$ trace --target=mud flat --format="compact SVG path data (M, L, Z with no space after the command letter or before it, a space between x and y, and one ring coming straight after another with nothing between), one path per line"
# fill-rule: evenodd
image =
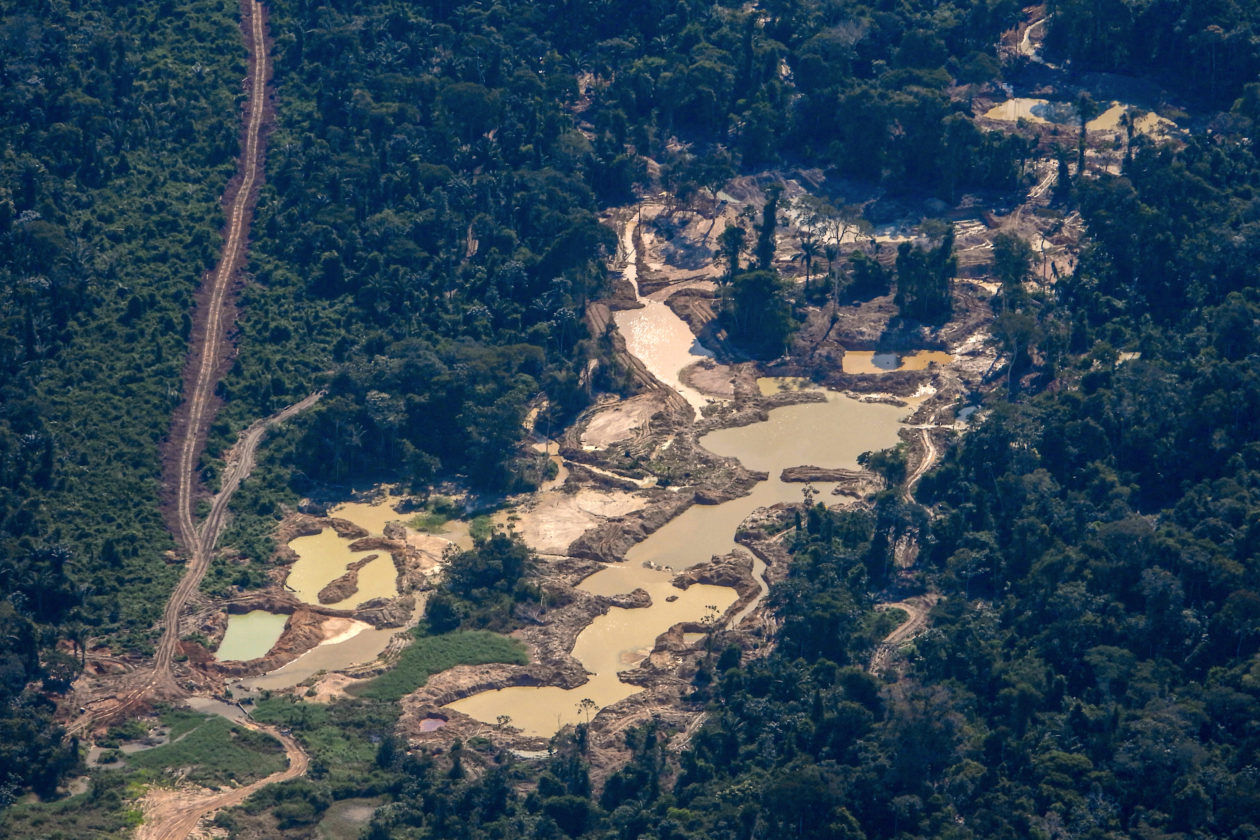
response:
M842 363L843 371L848 374L880 374L900 370L911 371L926 370L931 364L946 365L953 361L953 356L948 352L936 350L923 350L910 353L863 351L846 351Z
M681 370L712 355L699 341L685 322L663 301L639 297L641 308L620 310L612 314L618 330L624 338L627 351L642 362L656 378L682 396L697 412L713 400L681 382ZM626 221L622 232L619 256L626 260L622 278L632 285L637 297L639 293L637 258L634 237L638 222Z

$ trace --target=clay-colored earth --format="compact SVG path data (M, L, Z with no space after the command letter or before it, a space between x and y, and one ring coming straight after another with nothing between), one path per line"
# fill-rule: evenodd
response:
M596 449L603 448L632 437L636 431L647 426L652 417L664 408L663 402L657 394L648 393L615 403L596 412L591 418L581 436L581 442L584 446Z
M527 544L540 554L558 555L567 553L570 544L588 530L610 518L621 516L642 509L647 503L635 493L584 488L575 493L551 492L538 497L528 508L517 511L516 531Z

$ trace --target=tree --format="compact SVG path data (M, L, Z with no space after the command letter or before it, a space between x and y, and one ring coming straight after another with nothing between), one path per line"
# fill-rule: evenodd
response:
M763 207L761 224L759 228L755 254L757 269L764 271L772 269L776 247L776 234L778 223L777 213L778 203L782 194L782 186L776 183L770 185L765 189L766 201Z
M744 249L747 236L746 230L739 224L729 222L719 236L718 259L727 267L720 281L724 285L730 283L736 274L740 273L740 256Z
M793 327L786 285L775 271L757 270L737 274L723 293L723 320L730 332L732 339L757 358L771 358L783 352Z
M1024 240L1016 235L1004 232L998 234L993 241L993 269L1000 282L1002 290L1002 311L1018 307L1023 295L1023 285L1029 275L1033 253L1030 245Z
M1076 100L1076 107L1078 122L1078 161L1077 174L1079 178L1085 171L1085 155L1087 139L1087 124L1098 112L1098 106L1089 93L1082 91Z
M897 277L897 293L894 299L904 317L929 322L940 322L947 318L951 310L951 285L957 262L953 252L954 230L952 225L947 225L940 246L928 251L905 241L899 245L896 263Z

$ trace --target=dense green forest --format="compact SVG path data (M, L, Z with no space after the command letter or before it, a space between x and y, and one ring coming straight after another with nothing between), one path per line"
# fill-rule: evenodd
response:
M1047 47L1055 59L1066 59L1081 69L1155 76L1159 82L1178 89L1182 93L1205 99L1225 110L1239 97L1245 84L1254 83L1260 70L1260 11L1253 3L1230 0L1155 0L1149 3L1126 0L1050 0L1047 4Z
M470 775L469 749L445 758L377 755L402 777L393 803L377 812L367 837L517 836L626 838L1095 837L1252 837L1260 809L1255 722L1260 713L1260 584L1256 554L1260 477L1255 325L1260 315L1246 230L1260 165L1246 145L1222 142L1138 154L1129 173L1077 185L1093 236L1087 261L1052 294L1012 292L1007 311L1036 323L1036 336L1014 378L1016 400L996 392L985 421L961 440L918 493L931 515L887 492L868 510L835 514L816 506L796 528L790 577L771 594L783 623L774 651L758 659L719 644L693 679L693 700L707 704L709 721L674 765L655 725L626 734L632 759L596 791L586 770L584 728L556 740L555 755L536 771L482 744ZM883 684L862 669L878 636L870 592L888 582L892 544L908 532L921 542L923 581L946 595L897 682ZM1171 249L1218 242L1217 265L1247 265L1235 275L1216 267L1195 305L1165 306L1160 297L1194 277L1189 253L1132 276L1109 236L1125 226L1134 237L1170 200L1167 183L1194 171L1197 200L1182 201ZM1127 198L1126 211L1112 216L1103 196ZM530 794L511 796L510 786L528 781Z
M276 3L271 6L281 107L253 254L256 285L247 291L238 366L224 386L240 422L302 396L322 371L334 369L330 397L304 419L292 466L310 480L343 482L351 476L394 472L418 482L454 469L481 486L513 487L528 479L511 455L527 402L541 391L549 401L542 420L557 428L599 388L616 388L618 375L603 363L594 381L583 380L584 359L603 351L582 323L584 306L604 290L604 261L615 241L594 215L600 208L630 200L646 176L641 155L662 160L668 185L681 194L724 181L737 167L750 170L794 158L952 197L960 187L1013 187L1030 148L1020 137L978 131L945 95L953 76L976 82L994 78L998 68L980 52L1018 13L1015 4L967 3L947 27L911 7L885 12L845 3L807 9L787 5L763 26L740 8L688 1L656 9L639 4L577 4L560 16L542 4ZM675 135L689 141L691 152L666 148ZM231 413L219 425L223 442L232 426ZM803 68L785 80L781 64Z
M560 735L547 761L523 763L481 738L440 755L408 754L391 734L399 709L390 691L321 708L268 699L257 716L292 727L313 755L311 777L268 789L220 824L231 830L304 836L334 800L376 797L369 837L779 838L1257 836L1260 694L1260 291L1260 168L1250 138L1260 121L1253 8L1241 3L1054 3L1048 5L1047 53L1080 69L1144 74L1185 67L1175 86L1207 107L1214 130L1173 149L1137 142L1121 176L1062 171L1057 200L1082 212L1088 236L1075 272L1046 289L1026 290L1028 248L1010 239L994 249L1002 290L994 329L1008 366L994 376L982 419L920 484L917 505L885 492L860 512L807 511L790 539L796 563L770 599L783 624L775 647L755 658L717 638L690 697L710 718L679 756L655 725L627 733L631 761L597 789L591 781L586 728ZM278 439L255 485L238 497L237 547L262 562L277 504L313 486L386 476L415 483L457 474L479 489L521 489L538 478L516 453L526 409L544 395L540 421L558 429L596 393L626 388L602 337L587 334L584 307L606 291L605 263L616 242L597 214L654 186L682 196L720 187L732 174L798 164L943 201L1015 189L1036 145L1019 135L980 131L970 119L970 93L1002 77L993 44L1022 14L1010 0L919 3L828 0L534 3L281 0L268 5L279 107L251 249L234 365L203 466L213 484L219 453L241 427L323 386L329 395ZM160 555L172 545L159 517L159 445L178 400L193 288L219 247L219 196L233 169L244 58L234 4L221 0L0 2L0 807L28 788L49 795L77 757L51 724L52 700L72 680L88 636L141 652L177 572ZM459 557L424 630L431 633L512 627L512 604L534 598L527 551L497 536ZM945 596L895 681L876 680L863 667L882 631L872 594L888 586L892 544L911 534L922 548L916 582ZM727 319L749 354L776 355L790 331L787 290L759 241L751 263L731 262ZM907 316L936 322L948 314L953 232L930 250L907 247L896 255L897 304ZM892 273L860 254L848 266L854 292L887 292ZM91 808L122 809L117 784L96 784ZM261 564L233 582L258 582Z
M173 545L159 516L158 448L179 397L193 289L216 255L223 218L217 202L233 167L239 128L237 93L245 65L234 2L195 0L178 4L99 2L0 2L0 623L0 804L26 785L48 793L75 757L61 746L44 691L62 692L77 671L78 660L52 649L55 640L112 634L123 649L144 648L147 635L117 635L153 624L176 577L160 554Z

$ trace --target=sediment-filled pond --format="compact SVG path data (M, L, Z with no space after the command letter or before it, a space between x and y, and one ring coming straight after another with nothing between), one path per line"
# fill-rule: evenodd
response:
M219 661L245 661L265 656L280 637L289 616L282 614L276 614L261 610L257 610L246 613L230 615L224 635L215 654Z
M699 440L710 451L740 459L748 468L770 472L769 479L756 484L751 494L717 505L694 505L631 549L623 563L611 564L582 582L580 589L609 597L642 588L651 595L651 606L634 609L611 608L579 634L572 653L591 676L586 683L571 690L554 687L512 687L473 695L450 704L451 708L488 723L499 723L503 716L529 735L548 736L564 725L586 720L598 710L642 690L638 686L622 682L616 673L639 664L650 652L661 634L680 622L716 622L738 597L732 588L696 584L684 591L672 585L673 574L734 550L736 529L758 507L803 500L803 484L780 482L779 473L787 467L810 465L832 468L855 468L859 453L895 446L901 418L910 410L904 407L863 401L825 391L826 400L773 409L765 422L711 432ZM669 307L659 304L657 309L629 310L616 315L619 330L639 330L634 341L627 335L627 346L657 379L677 389L697 409L709 399L679 384L677 371L694 359L695 340L688 328ZM627 278L634 280L632 225L626 225L621 242L628 257ZM637 312L654 325L649 331L622 317ZM763 388L809 387L806 382L761 382ZM754 573L765 595L764 565L754 557ZM817 485L814 490L825 500L833 486ZM756 605L755 601L730 620L736 624Z

